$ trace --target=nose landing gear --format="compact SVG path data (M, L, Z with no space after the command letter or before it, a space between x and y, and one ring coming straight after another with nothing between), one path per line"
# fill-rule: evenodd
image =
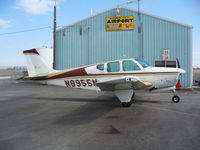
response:
M175 94L172 98L172 100L174 103L178 103L180 101L180 97L176 95Z
M180 97L176 94L175 88L174 90L172 90L174 94L174 96L172 98L172 102L177 103L180 101Z

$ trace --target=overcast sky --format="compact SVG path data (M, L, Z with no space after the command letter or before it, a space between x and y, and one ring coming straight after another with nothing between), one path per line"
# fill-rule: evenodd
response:
M51 48L52 44L53 10L54 0L0 0L0 66L25 66L25 59L22 53L23 50L29 49L33 48L47 46ZM199 18L200 10L200 0L143 0L140 2L141 6L141 11L177 21L186 24L193 26L193 67L200 67L200 16ZM92 8L94 14L105 10L113 7L117 5L125 2L125 0L61 0L57 0L57 25L62 26L70 24L85 18L89 16ZM24 32L13 34L3 34L5 33L16 32L26 30L39 29L37 28L41 28L40 30L36 30L28 32ZM137 9L137 3L133 3L127 6L134 9Z

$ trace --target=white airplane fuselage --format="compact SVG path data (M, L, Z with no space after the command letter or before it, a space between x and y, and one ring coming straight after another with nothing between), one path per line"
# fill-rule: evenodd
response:
M117 73L113 73L103 72L104 73L95 72L96 70L95 69L96 65L92 66L84 67L81 68L85 70L87 74L88 75L80 75L82 76L76 75L67 77L63 77L56 79L51 78L46 80L41 81L46 84L52 85L63 86L73 88L78 88L90 90L101 91L101 90L97 85L96 87L96 83L101 82L107 81L111 78L113 79L117 79L120 77L128 77L126 78L132 77L136 78L138 80L145 82L151 82L152 84L151 86L145 87L146 88L141 90L146 90L150 89L154 90L159 89L169 88L171 87L175 88L175 86L179 78L180 73L184 73L183 69L173 68L156 67L152 67L142 68L142 70L138 71L133 71L127 72L121 71ZM123 84L116 85L116 89L124 89L124 88ZM127 81L126 88L129 83L129 81ZM139 89L135 88L135 90L140 90L140 87ZM54 74L60 73L60 71L59 71ZM74 69L74 70L78 70L79 68L78 69ZM131 89L131 85L130 83L130 87Z

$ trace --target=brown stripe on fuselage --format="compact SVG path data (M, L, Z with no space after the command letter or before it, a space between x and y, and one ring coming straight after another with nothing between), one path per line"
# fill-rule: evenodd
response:
M46 78L48 80L49 79L53 79L64 78L76 76L87 76L88 75L86 71L85 72L85 68L79 68L77 69L76 69L62 73L57 75Z
M32 49L28 50L24 50L23 53L26 54L35 54L40 55L37 51L36 49Z

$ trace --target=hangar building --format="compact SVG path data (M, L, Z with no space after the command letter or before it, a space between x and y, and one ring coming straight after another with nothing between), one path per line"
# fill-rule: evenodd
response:
M127 58L141 58L147 61L153 66L174 67L178 66L176 59L178 59L182 68L186 70L186 74L181 77L181 86L192 86L192 80L192 26L180 23L153 15L141 12L125 7L119 7L115 7L99 13L67 26L61 28L56 31L56 69L62 69L78 67L84 65L93 64L106 61Z

